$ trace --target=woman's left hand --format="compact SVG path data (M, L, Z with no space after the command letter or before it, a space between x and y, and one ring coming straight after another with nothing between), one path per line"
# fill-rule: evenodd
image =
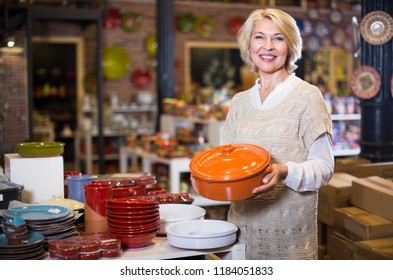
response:
M270 191L277 185L279 181L284 179L286 178L288 173L288 169L286 165L284 164L272 164L272 168L271 172L265 175L262 180L262 185L253 189L253 194L257 195L265 192Z

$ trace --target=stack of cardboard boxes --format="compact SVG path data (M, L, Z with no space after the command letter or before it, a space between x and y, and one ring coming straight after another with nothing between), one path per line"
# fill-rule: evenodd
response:
M319 228L319 259L343 260L350 259L362 260L381 259L393 259L393 162L379 163L370 163L365 160L356 158L351 161L347 159L336 162L336 172L328 185L321 188L319 194L318 214Z

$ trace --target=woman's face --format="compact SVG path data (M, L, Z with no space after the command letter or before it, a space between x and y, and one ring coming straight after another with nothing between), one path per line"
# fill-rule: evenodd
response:
M288 54L288 45L284 36L279 30L272 20L264 18L256 21L255 20L250 42L250 53L251 59L257 68L259 73L266 73L270 74L282 70L286 71L285 64Z

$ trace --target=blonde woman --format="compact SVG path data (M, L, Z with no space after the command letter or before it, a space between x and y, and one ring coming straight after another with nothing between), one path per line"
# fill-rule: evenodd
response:
M331 179L334 169L334 158L332 150L332 124L329 112L319 89L296 76L294 71L297 67L295 63L301 58L302 42L299 30L293 17L279 9L259 9L252 12L237 35L237 39L243 60L258 77L250 89L237 93L233 98L222 132L222 138L225 143L247 143L259 145L268 150L271 156L272 171L263 178L260 186L254 189L255 197L251 199L231 202L228 220L238 225L240 230L239 241L246 243L246 255L248 259L317 259L317 213L318 189Z

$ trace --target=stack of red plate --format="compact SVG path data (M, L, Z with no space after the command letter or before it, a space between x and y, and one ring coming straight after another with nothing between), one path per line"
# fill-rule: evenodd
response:
M107 216L108 232L120 239L123 247L132 248L137 248L142 247L150 243L159 231L160 223L159 204L157 200L129 198L115 198L107 200Z

